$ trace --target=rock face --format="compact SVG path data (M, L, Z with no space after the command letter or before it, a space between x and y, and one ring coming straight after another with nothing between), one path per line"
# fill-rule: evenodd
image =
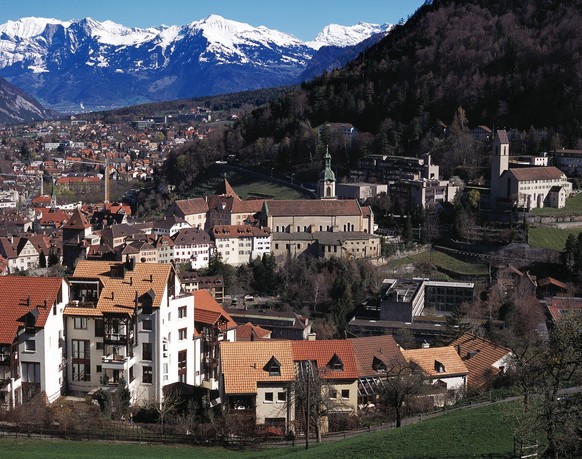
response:
M313 42L304 42L290 35L263 27L255 27L212 15L204 19L182 26L163 26L147 29L129 28L109 21L99 22L89 18L67 22L41 18L25 18L0 25L0 76L38 98L44 105L64 111L78 111L80 106L90 110L109 108L140 103L242 91L298 83L319 48L332 46L316 67L325 69L358 54L359 50L349 51L373 35L386 33L391 27L359 23L354 27L327 26Z
M13 124L24 123L46 119L50 116L50 112L46 110L32 97L0 77L0 124Z

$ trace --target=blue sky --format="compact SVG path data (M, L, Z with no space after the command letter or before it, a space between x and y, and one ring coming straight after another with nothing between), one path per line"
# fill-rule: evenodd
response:
M54 18L62 20L78 19L86 17L91 17L99 21L110 20L131 27L148 27L162 25L184 25L204 18L210 14L217 14L229 19L257 26L263 25L269 28L292 34L304 41L313 40L325 25L332 23L344 25L352 25L360 21L372 23L396 23L401 19L406 20L425 0L293 0L284 2L280 0L106 0L3 0L0 9L0 23L29 16Z

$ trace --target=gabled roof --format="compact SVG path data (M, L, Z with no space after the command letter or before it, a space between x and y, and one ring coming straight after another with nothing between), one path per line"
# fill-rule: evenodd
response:
M540 166L538 167L512 168L504 172L504 174L511 174L519 181L544 180L558 180L565 176L561 170L553 166L546 166L544 167Z
M267 216L279 217L286 216L358 216L362 215L362 210L357 200L266 200L264 206L265 212Z
M222 372L224 380L224 390L227 395L236 394L256 394L258 384L263 383L275 384L280 383L291 383L295 378L295 367L292 349L290 341L258 340L260 341L230 342L220 341L220 347ZM265 367L274 357L280 365L280 375L271 376Z
M316 361L321 377L325 379L357 379L359 374L351 340L306 340L304 341L292 341L293 357L294 361ZM343 365L343 370L334 370L329 367L330 362L335 358L339 358Z
M231 317L207 290L196 290L192 293L194 297L194 322L211 325L215 325L220 320L227 322L227 329L231 329L236 328L237 324Z
M551 317L554 322L561 320L562 315L574 312L582 313L582 298L576 297L552 297L550 302L547 306L548 311Z
M378 376L381 373L374 366L375 359L389 368L392 363L399 362L405 362L399 346L394 339L392 335L381 335L379 336L374 336L354 338L348 339L352 344L358 372L360 377Z
M209 244L213 244L209 233L199 228L181 228L172 238L174 244L179 245L190 245Z
M253 325L250 321L245 324L241 325L237 327L236 332L236 337L237 341L253 341L259 339L269 339L272 332L257 325Z
M178 211L178 215L184 216L196 214L205 213L208 211L208 204L204 198L198 197L200 198L194 198L183 200L176 200L173 207Z
M82 260L77 263L74 274L68 278L72 280L99 280L103 286L95 309L99 314L106 313L134 314L136 292L139 298L150 291L154 293L152 307L156 308L160 307L170 277L173 273L173 268L171 264L149 263L135 263L132 270L123 268L127 265L121 262L105 261ZM86 315L76 307L71 306L65 308L65 315ZM118 270L120 276L112 275L112 267Z
M7 344L12 343L16 337L18 328L23 324L18 320L34 310L37 315L35 327L44 327L53 305L57 300L58 294L63 284L62 278L40 277L2 276L0 280L0 343Z
M212 229L212 236L216 239L228 239L232 238L255 237L269 237L271 233L269 228L260 228L248 225L215 225Z
M408 362L415 363L427 376L440 378L450 376L466 375L468 370L453 346L444 346L446 347L422 348L423 349L402 350L402 353ZM444 371L439 371L435 368L437 364L442 364Z
M469 333L464 333L462 336L454 340L450 345L456 348L458 353L463 361L469 372L467 383L470 388L477 389L486 384L491 376L500 372L499 366L503 366L503 360L512 354L510 349L497 345L490 341Z

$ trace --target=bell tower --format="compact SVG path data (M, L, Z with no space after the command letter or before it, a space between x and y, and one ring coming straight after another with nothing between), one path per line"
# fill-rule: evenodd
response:
M318 185L318 195L320 199L336 199L335 190L335 184L336 180L335 175L331 168L331 157L328 147L324 156L325 166L324 170L320 174Z

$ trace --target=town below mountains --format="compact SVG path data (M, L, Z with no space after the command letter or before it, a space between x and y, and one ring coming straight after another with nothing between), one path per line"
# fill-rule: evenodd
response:
M574 392L582 383L582 194L582 151L576 69L548 58L580 45L575 37L566 44L557 37L572 30L582 10L580 1L504 2L494 10L487 1L434 0L350 62L298 86L153 104L0 127L0 409L3 428L83 437L96 428L132 442L139 435L172 435L175 441L223 444L226 440L259 441L267 437L321 441L328 434L375 425L402 426L404 417L439 412L471 402L520 395L507 421L506 439L523 457L530 450L553 457L578 457L581 446L582 399ZM55 35L74 27L96 25L82 20L73 24L54 24ZM168 30L126 31L127 39L164 33ZM202 23L236 27L214 16ZM544 89L555 88L550 105ZM536 56L539 73L527 65ZM34 406L37 421L26 418Z

